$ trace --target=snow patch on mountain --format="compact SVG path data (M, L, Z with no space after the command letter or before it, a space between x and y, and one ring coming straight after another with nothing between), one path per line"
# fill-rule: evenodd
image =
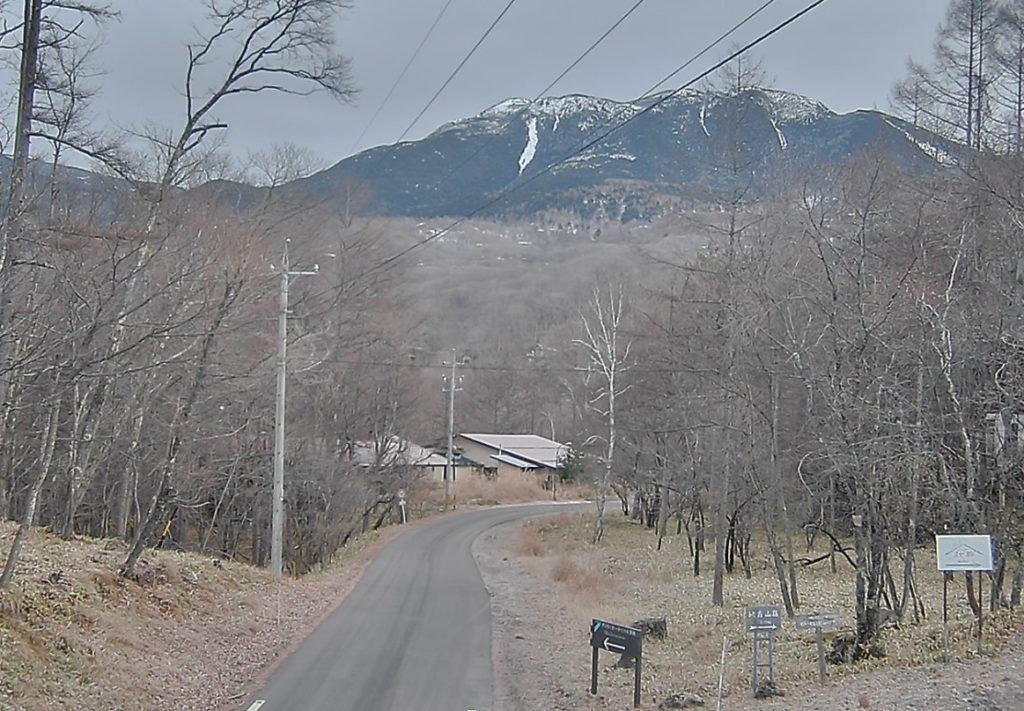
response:
M553 131L558 129L561 124L576 120L578 129L585 131L604 125L622 121L638 113L643 108L632 102L620 102L602 98L580 95L570 95L559 97L544 97L534 101L520 98L509 99L486 109L478 115L475 119L498 120L506 123L520 114L552 121Z
M521 98L510 98L484 110L480 115L482 117L504 117L513 116L526 109L532 104L529 100Z
M598 153L588 152L571 158L562 164L566 166L575 165L590 165L596 163L602 164L617 161L635 162L638 157L632 154L623 152L619 153Z
M920 140L902 125L888 117L883 117L883 119L888 125L902 133L908 140L919 148L922 152L931 157L939 164L948 167L956 166L958 162L956 157L948 151L936 144Z
M528 135L526 145L518 160L519 170L521 176L527 166L531 163L535 156L538 142L537 117L531 117L527 124Z
M772 89L763 89L762 92L771 104L772 112L776 120L785 123L795 122L808 123L830 116L835 116L834 112L820 102L810 98L784 91Z
M577 131L586 132L625 122L656 103L658 112L672 110L684 105L700 104L701 127L706 135L711 135L705 120L708 108L729 95L725 93L689 89L681 92L665 91L625 102L583 95L570 95L558 97L543 97L539 99L510 98L484 110L475 117L457 120L441 126L434 134L461 129L476 133L501 132L520 116L535 117L555 131L565 124L572 124ZM836 114L818 101L785 91L770 89L754 90L761 98L761 104L779 124L796 123L810 123Z
M785 136L779 127L777 121L773 118L771 118L770 122L777 136L781 149L784 150L788 147L788 142Z

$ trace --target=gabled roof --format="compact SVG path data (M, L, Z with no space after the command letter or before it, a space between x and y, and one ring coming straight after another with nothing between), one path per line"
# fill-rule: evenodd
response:
M567 449L567 445L540 436L529 434L508 434L464 433L459 436L497 451L497 455L508 455L532 464L552 468L557 468L559 464L559 458ZM491 458L498 458L494 454Z
M446 458L411 442L402 439L396 436L392 436L380 444L370 441L361 441L353 442L351 446L351 457L352 461L363 466L370 466L376 464L387 466L426 466L430 467L446 465Z

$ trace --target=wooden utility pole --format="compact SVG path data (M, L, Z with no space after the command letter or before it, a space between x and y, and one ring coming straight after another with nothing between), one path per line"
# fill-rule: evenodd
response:
M284 479L286 383L287 369L287 325L290 276L315 275L319 270L317 264L310 270L302 270L294 271L290 269L288 247L290 240L286 239L283 254L280 277L280 298L278 322L278 341L277 386L275 414L274 472L273 483L271 560L271 567L274 577L278 579L282 577L283 528Z
M452 348L452 358L450 362L445 362L444 365L451 367L450 375L446 377L445 391L449 394L448 403L447 444L446 463L444 478L445 486L445 508L454 507L454 480L455 476L454 463L454 448L453 444L454 434L454 415L455 393L460 390L461 378L457 380L456 368L463 364L457 360L455 355L456 351Z

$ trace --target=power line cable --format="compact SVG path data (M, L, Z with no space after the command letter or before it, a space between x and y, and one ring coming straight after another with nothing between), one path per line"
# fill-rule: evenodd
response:
M598 47L610 35L634 13L647 0L638 0L635 4L595 41L573 62L539 93L535 100L546 94Z
M662 86L667 83L691 65L697 61L726 39L744 26L773 4L777 0L766 0L763 4L750 13L685 63L677 68L646 91L640 96L639 101L650 97Z
M828 1L817 0L803 9L728 55L728 56L674 90L668 92L638 112L622 120L572 151L562 158L552 162L539 171L486 201L466 215L455 220L445 227L420 240L370 268L365 274L388 267L410 253L442 237L458 226L487 209L503 201L520 190L603 141L611 135L638 118L644 116L759 44L773 36ZM692 59L668 76L674 76L696 60ZM731 33L726 33L717 42L724 40Z
M390 100L401 82L431 36L452 3L452 0L447 0L402 70L391 86L385 97L376 109L373 115L349 150L350 154L354 153L367 133L374 124L385 106Z
M773 4L777 0L767 0L694 56L641 95L638 101L648 98L659 88L706 54ZM545 95L560 81L592 52L631 15L647 0L639 0L606 31L581 55L531 100L532 104ZM498 132L491 135L480 147L464 160L448 171L442 180L446 180L460 171L482 153L497 139L498 133L502 132L527 111L529 104L518 110L505 121ZM591 131L589 135L594 135L595 131Z
M530 103L534 103L544 96L599 46L642 5L647 1L645 0L637 0L637 2L550 83L533 97ZM498 134L505 130L529 108L529 103L511 115L502 125L498 132L493 133L481 146L468 157L448 171L441 180L445 180L460 171L488 148L497 138ZM776 0L768 0L769 4Z
M539 365L534 366L496 365L482 365L467 363L458 367L468 372L504 372L527 373L594 373L593 369L585 366L561 366L555 367ZM326 358L324 359L313 359L320 363L386 369L417 370L449 370L451 365L408 362L403 363L392 360L384 360L380 361L363 359ZM626 372L633 374L660 374L671 375L686 372L676 368L631 367Z
M400 136L397 142L401 142L454 79L481 45L513 6L517 0L509 0L505 7L484 33L477 41L469 52L462 60L441 86Z

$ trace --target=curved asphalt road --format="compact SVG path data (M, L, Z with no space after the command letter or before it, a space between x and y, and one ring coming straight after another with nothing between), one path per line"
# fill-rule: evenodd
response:
M559 511L559 505L539 504L473 511L446 517L406 532L385 548L342 604L274 672L264 687L247 701L243 711L491 711L493 707L490 600L470 550L473 540L490 528L527 517Z

